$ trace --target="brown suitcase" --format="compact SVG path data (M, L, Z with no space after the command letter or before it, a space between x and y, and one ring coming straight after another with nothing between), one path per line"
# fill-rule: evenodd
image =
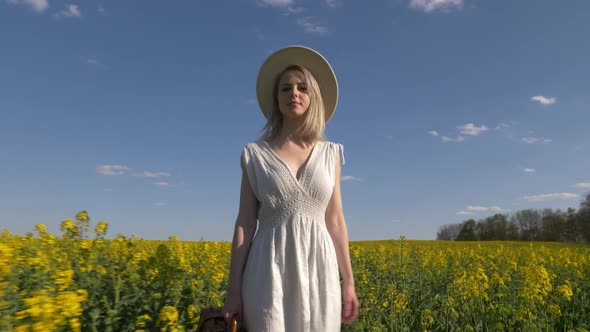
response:
M248 332L242 325L240 321L239 323L235 318L232 321L231 325L228 325L223 316L222 309L221 307L207 307L202 309L200 315L199 326L197 332Z

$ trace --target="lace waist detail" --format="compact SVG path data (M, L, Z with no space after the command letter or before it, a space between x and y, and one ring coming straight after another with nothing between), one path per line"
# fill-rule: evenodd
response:
M295 194L278 207L262 207L257 215L260 222L260 227L262 228L282 223L286 221L288 216L296 214L302 214L310 217L316 220L325 222L325 213L327 206L323 203L309 196L300 194Z

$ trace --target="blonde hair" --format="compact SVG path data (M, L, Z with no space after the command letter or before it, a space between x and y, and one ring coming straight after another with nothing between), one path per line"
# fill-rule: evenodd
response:
M301 139L308 144L320 140L327 140L324 135L325 121L325 110L323 100L321 94L319 85L313 75L305 68L299 65L291 65L278 74L274 81L272 97L273 103L269 116L261 134L260 139L264 139L271 140L279 136L282 129L283 116L279 109L278 102L278 84L283 74L291 70L296 70L301 72L304 76L310 98L310 105L305 114L305 118L301 130Z

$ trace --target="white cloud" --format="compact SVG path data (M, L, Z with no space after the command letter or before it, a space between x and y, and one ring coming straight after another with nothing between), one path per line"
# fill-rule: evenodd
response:
M170 185L168 182L162 181L160 182L155 182L154 184L161 187L166 187Z
M539 95L538 96L534 96L530 98L532 99L530 100L538 102L543 105L549 105L553 104L558 100L554 97L546 97Z
M505 210L497 206L492 206L488 207L482 206L466 206L465 209L466 211L475 212L500 212L505 211Z
M580 188L590 188L590 182L580 182L575 184L575 187Z
M71 17L80 18L82 15L77 5L73 4L67 4L65 9L61 11L58 14L54 15L59 18L64 17Z
M460 131L461 134L473 136L477 136L483 133L488 130L490 130L484 125L480 126L482 127L477 127L475 124L471 123L467 123L467 124L460 126L457 127Z
M105 8L101 5L99 5L97 9L98 12L103 15L105 14Z
M466 206L463 210L456 213L458 215L470 215L477 212L503 212L507 210L505 210L497 206L492 206L488 207L482 206Z
M443 142L460 142L464 141L464 137L460 136L458 136L455 138L450 137L446 136L442 136L441 138Z
M106 69L109 67L105 64L99 59L95 57L80 57L81 61L89 65ZM59 18L58 14L57 16L56 14L55 17Z
M354 181L361 182L363 181L362 178L351 176L342 176L341 179L341 181Z
M299 14L305 11L305 8L300 6L295 6L296 0L257 0L259 6L266 7L272 7L280 9L283 11L283 15L288 16L291 14Z
M535 173L536 171L536 169L532 168L524 168L523 172L524 171L526 173Z
M505 130L511 127L511 125L506 123L501 123L499 124L495 127L496 132L497 131L500 131Z
M5 1L9 4L16 5L25 5L29 6L34 10L39 13L45 11L49 6L48 0L7 0Z
M466 124L457 126L459 133L456 137L454 137L443 135L442 136L436 131L432 130L427 133L431 135L437 137L441 137L441 140L446 143L449 142L462 142L466 139L463 135L474 136L478 136L490 129L484 125L479 127L472 123L468 123Z
M552 139L541 138L531 137L524 137L520 140L525 143L527 144L546 143L551 143L552 141Z
M327 27L314 23L311 22L309 17L304 17L306 18L300 18L297 20L297 24L301 27L302 27L305 33L319 35L324 35L328 33L328 31Z
M95 58L88 58L86 61L88 64L102 66L102 65L101 61Z
M432 12L436 10L441 10L445 11L449 10L453 8L458 8L458 9L462 8L463 4L463 0L410 0L410 7L416 9L422 10L427 13Z
M572 193L551 193L549 194L544 194L528 196L524 196L523 198L529 202L543 202L548 200L561 199L563 200L568 199L578 198L579 196L578 194Z
M288 6L287 9L288 12L293 14L297 14L301 13L306 10L302 7L296 7Z
M280 7L284 7L292 5L295 3L295 0L258 0L258 3L261 5L265 6Z
M171 176L171 174L166 172L153 172L145 171L142 173L137 173L132 175L137 176L153 178L163 177L163 176L167 177Z
M126 173L124 172L129 170L128 166L122 165L100 165L96 167L96 169L97 173L103 175L122 175Z
M337 5L337 0L325 0L326 5L331 8L335 8Z

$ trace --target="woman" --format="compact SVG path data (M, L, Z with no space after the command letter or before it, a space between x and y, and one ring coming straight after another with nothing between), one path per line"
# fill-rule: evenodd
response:
M355 289L348 247L348 235L342 208L340 188L340 155L343 151L342 145L326 141L323 135L325 124L335 111L338 95L337 80L329 64L317 51L301 46L289 46L271 54L261 67L257 81L257 95L261 110L267 119L262 138L245 145L241 155L242 177L239 212L234 232L228 290L223 310L227 322L236 314L250 332L298 332L305 331L322 332L339 331L342 323L351 323L358 315L359 306Z

